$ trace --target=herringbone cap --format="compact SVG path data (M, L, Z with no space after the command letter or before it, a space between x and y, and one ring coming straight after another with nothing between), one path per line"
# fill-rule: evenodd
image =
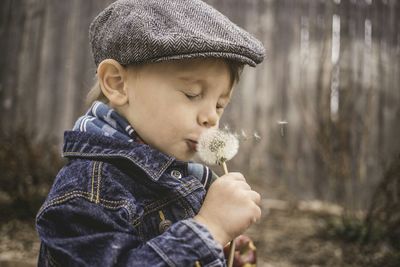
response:
M200 0L120 0L113 3L100 13L90 25L89 37L96 66L103 60L109 58L117 60L120 64L125 65L137 64L187 58L213 57L230 59L253 66L263 61L265 51L263 45L250 34L233 23L225 16L209 5Z

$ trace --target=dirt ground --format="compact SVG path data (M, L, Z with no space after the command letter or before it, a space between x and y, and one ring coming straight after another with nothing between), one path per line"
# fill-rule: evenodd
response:
M338 240L330 240L322 237L320 232L328 216L334 216L335 210L330 208L328 214L325 208L320 206L315 209L315 205L308 204L306 208L296 205L291 206L282 201L265 200L263 217L260 222L250 228L247 233L255 242L257 249L258 267L279 267L306 266L310 267L325 266L391 266L383 264L384 258L388 251L383 247L378 250L360 246ZM11 267L36 266L36 259L39 248L39 243L32 223L17 220L13 220L0 225L0 266Z
M29 222L16 220L8 221L0 225L0 267L26 267L37 266L36 262L37 256L39 249L39 243L37 235L33 223Z
M293 209L286 209L284 210L271 210L269 214L264 217L260 224L252 228L248 233L255 241L257 247L258 257L258 266L265 267L281 267L308 266L312 267L323 266L368 266L362 259L362 250L356 245L342 242L335 240L328 240L322 237L320 232L323 227L325 222L324 215Z
M400 262L394 251L384 244L376 244L362 245L356 242L349 242L329 234L328 222L336 221L340 220L341 209L337 206L316 201L302 202L290 205L284 202L271 205L274 207L265 212L260 223L250 229L248 233L256 243L258 255L258 262L257 266L264 267L316 267L323 266L327 267L374 266L378 267L400 266Z

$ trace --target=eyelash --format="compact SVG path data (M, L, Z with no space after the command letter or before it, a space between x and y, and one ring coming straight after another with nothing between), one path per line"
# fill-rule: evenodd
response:
M189 95L191 94L184 93L186 97L190 100L193 100L199 97L201 97L201 94L193 95ZM225 106L218 104L217 104L216 108L222 110L224 110Z
M194 95L186 94L185 92L185 96L189 99L192 100L202 95L200 94Z

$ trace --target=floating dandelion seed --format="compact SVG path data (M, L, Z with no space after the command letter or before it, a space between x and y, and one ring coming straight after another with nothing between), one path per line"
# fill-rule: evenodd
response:
M240 141L243 141L254 140L258 142L259 141L262 139L260 135L256 132L252 133L253 134L249 134L244 130L242 129L240 132L240 134L236 134L236 135Z
M245 141L247 141L249 139L247 134L242 128L240 136L242 140L243 139Z
M287 121L279 121L277 122L280 126L280 132L282 137L284 136L284 132L285 128L288 123Z
M226 124L225 124L223 128L223 131L229 132L230 130L229 126Z

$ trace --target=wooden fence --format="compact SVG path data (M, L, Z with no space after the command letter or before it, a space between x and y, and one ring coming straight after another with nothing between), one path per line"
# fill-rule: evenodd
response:
M349 208L366 208L372 191L390 160L400 152L400 4L394 0L311 0L209 0L209 2L239 25L256 35L265 44L267 55L265 62L255 69L247 68L224 120L231 128L251 136L255 131L261 138L250 138L242 144L239 156L233 160L230 168L245 171L255 183L265 186L285 186L293 196L305 199L316 198L337 202ZM75 119L85 110L83 100L93 81L95 70L88 44L88 25L95 15L112 1L108 0L2 0L0 7L0 129L7 134L24 130L36 140L55 139L61 143L62 132L71 127Z

